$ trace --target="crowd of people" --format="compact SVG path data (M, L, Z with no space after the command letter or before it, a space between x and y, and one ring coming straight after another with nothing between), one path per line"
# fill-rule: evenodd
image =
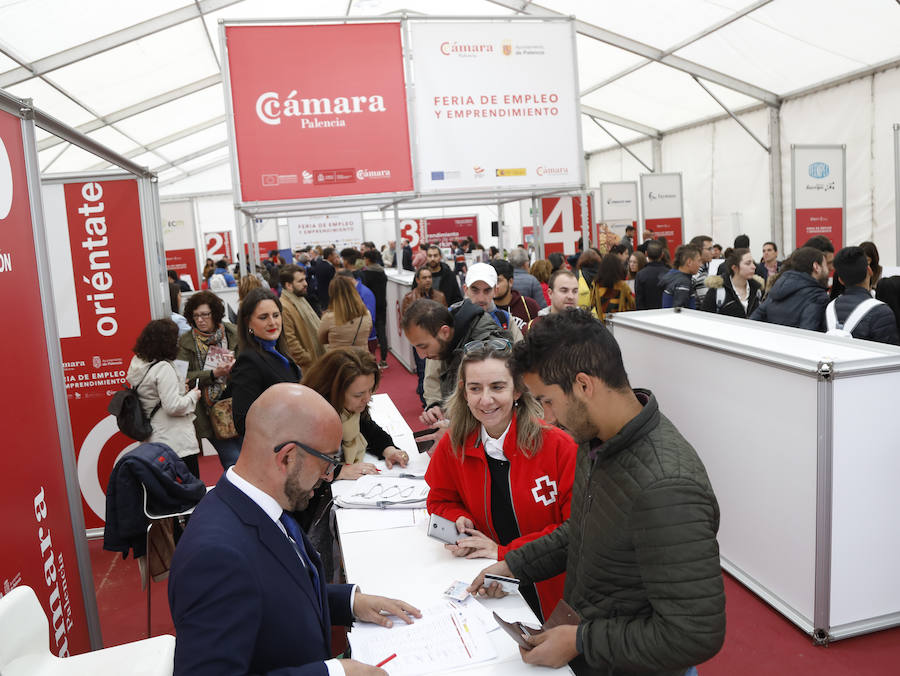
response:
M900 277L882 279L877 249L870 242L837 250L825 237L814 237L781 261L775 243L766 242L757 261L745 235L724 251L706 235L671 250L663 237L636 244L633 229L606 252L590 248L568 258L558 253L536 261L526 247L491 253L471 242L455 243L448 259L437 245L417 251L365 242L358 248L305 247L289 262L274 256L256 273L238 278L213 266L207 289L192 294L178 313L181 289L172 281L173 318L151 321L139 337L128 376L152 422L153 440L168 443L195 473L200 440L210 440L224 468L222 498L200 504L173 561L170 601L177 632L176 673L214 673L202 660L200 628L221 621L214 609L242 594L276 609L216 625L225 636L247 636L225 651L236 666L260 672L319 661L335 669L326 645L281 652L260 631L291 611L254 571L258 558L237 558L221 525L234 520L226 502L242 522L275 533L296 549L319 603L318 622L325 631L331 618L379 620L389 610L412 622L419 611L400 601L351 593L342 585L332 525L330 483L377 472L365 454L405 468L409 458L367 412L387 363L385 267L399 257L414 272L411 290L399 302L401 328L415 352L422 423L432 428L420 441L434 441L428 473L428 511L454 521L460 537L449 554L495 561L472 582L470 593L493 596L503 593L483 573L517 577L525 600L542 621L564 600L582 617L578 625L545 631L522 656L526 662L553 667L571 663L578 673L643 672L681 676L718 651L724 636L724 599L716 538L719 508L702 463L693 449L659 410L651 391L630 388L619 348L602 321L615 313L658 308L685 308L895 344L900 343ZM249 576L255 584L200 585L222 604L208 602L186 585L225 555L229 579ZM215 290L222 283L239 287L239 307L231 323ZM234 434L223 438L213 410L229 400ZM341 659L347 674L379 674L383 671ZM186 378L178 379L173 359L188 362ZM241 530L242 547L256 547ZM278 420L292 421L281 434Z

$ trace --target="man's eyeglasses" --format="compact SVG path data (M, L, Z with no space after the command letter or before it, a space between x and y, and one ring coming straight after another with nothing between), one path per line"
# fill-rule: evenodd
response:
M279 452L285 447L291 444L295 445L305 452L330 464L327 473L330 474L343 464L341 461L335 459L335 457L324 454L299 441L293 440L284 442L278 445L273 449L275 453Z
M513 345L508 339L494 338L492 339L473 341L466 343L463 348L463 353L468 354L475 351L484 350L503 352L509 351Z

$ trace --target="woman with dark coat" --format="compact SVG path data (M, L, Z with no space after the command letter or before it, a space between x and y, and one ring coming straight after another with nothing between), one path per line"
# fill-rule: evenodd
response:
M756 273L756 267L749 248L741 248L733 250L720 268L723 273L727 269L731 274L709 275L704 282L709 290L704 297L701 310L734 317L748 318L759 305L765 283Z
M236 462L241 447L241 437L220 440L215 436L209 414L209 408L218 400L224 398L229 374L233 366L238 340L235 326L224 321L225 309L223 301L211 291L203 290L191 295L185 304L184 317L190 327L189 331L179 337L177 359L188 362L187 381L192 385L197 382L202 394L196 405L194 423L197 439L208 439L216 450L223 468L227 469Z
M282 382L298 383L301 378L301 369L289 358L282 332L282 306L277 296L269 288L258 288L250 291L240 306L238 320L239 355L231 371L230 385L234 423L239 436L245 433L245 419L251 405L269 386Z

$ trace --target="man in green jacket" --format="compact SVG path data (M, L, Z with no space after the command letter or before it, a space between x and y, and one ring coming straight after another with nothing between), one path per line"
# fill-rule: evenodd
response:
M681 676L719 652L725 634L725 601L716 535L719 523L718 505L704 467L694 449L659 410L655 397L648 390L631 390L617 343L603 325L579 309L544 317L514 349L512 366L547 410L579 442L570 518L552 533L524 545L478 575L469 591L495 596L503 595L496 583L484 586L485 572L516 577L527 583L566 573L564 598L580 615L579 624L559 626L531 638L533 648L521 654L526 663L556 667L569 663L578 675L656 674L660 676Z

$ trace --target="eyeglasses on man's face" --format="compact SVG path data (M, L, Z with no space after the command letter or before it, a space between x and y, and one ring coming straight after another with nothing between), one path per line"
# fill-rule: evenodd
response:
M326 474L330 474L343 464L333 456L326 455L299 441L293 440L281 443L273 449L276 454L287 446L291 444L295 445L308 454L327 462L329 466Z

